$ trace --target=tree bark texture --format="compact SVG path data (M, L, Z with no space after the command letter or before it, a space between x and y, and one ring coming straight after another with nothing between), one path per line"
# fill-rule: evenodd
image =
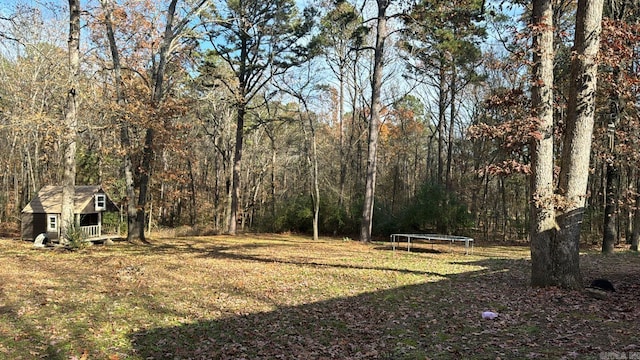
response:
M531 286L547 286L553 284L552 273L552 242L557 226L555 219L554 204L554 181L553 177L554 161L553 116L553 63L554 59L553 40L553 0L535 0L533 4L533 12L532 23L534 31L533 46L533 72L532 103L533 115L538 124L539 136L532 140L531 213L530 242L532 263L531 276Z
M70 87L67 94L67 101L63 135L64 153L64 169L62 199L62 212L60 221L61 241L64 241L67 237L67 231L71 229L74 225L74 208L76 165L75 159L76 155L77 123L77 99L79 70L80 46L80 4L79 0L69 0L70 22L69 37L68 41L69 61L69 77Z
M382 106L381 101L382 75L384 67L384 49L387 32L387 24L386 13L390 0L377 0L378 11L377 16L377 25L374 55L374 64L372 80L372 90L371 113L369 125L368 152L363 212L360 233L360 240L367 242L371 241L371 236L373 220L375 190L376 184L377 162L377 153L380 119Z
M603 6L603 0L579 0L577 10L574 49L571 65L571 85L569 94L567 114L567 123L564 135L559 193L563 196L563 208L557 219L560 230L556 235L555 242L553 276L557 285L567 288L579 288L583 287L579 264L579 246L582 221L584 217L595 109L595 95L597 80L597 57L599 49Z

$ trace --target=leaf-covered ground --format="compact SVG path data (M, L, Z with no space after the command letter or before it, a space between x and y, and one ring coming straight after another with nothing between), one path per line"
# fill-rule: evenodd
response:
M640 358L639 322L640 274L638 255L624 251L608 257L594 253L581 256L585 281L600 277L610 278L619 290L604 299L596 299L585 292L528 288L529 266L527 247L476 246L474 254L466 256L462 247L423 245L410 251L392 251L388 244L369 244L331 239L313 241L303 237L272 235L249 235L236 237L180 238L156 238L151 246L118 243L113 246L95 246L75 252L32 249L31 243L0 239L0 359L450 359L591 359ZM483 320L480 313L489 310L500 314L495 320Z

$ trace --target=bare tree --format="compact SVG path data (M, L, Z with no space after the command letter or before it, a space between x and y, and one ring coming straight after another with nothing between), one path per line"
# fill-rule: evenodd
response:
M318 150L316 123L317 119L309 107L310 100L313 100L314 93L318 89L312 85L318 81L312 76L317 71L308 62L306 69L300 69L298 76L285 78L281 83L280 88L285 92L293 97L298 103L297 116L304 135L304 151L307 164L309 168L311 186L310 195L312 201L313 213L313 218L312 222L313 230L313 239L318 241L319 235L319 219L321 195L320 190Z
M274 77L283 74L290 68L305 60L304 50L300 45L301 41L310 31L311 22L299 15L295 2L290 0L270 0L266 1L251 0L243 2L227 1L214 10L208 33L211 46L233 74L232 79L224 78L220 79L228 90L234 95L234 104L236 108L236 138L234 156L228 234L236 234L241 196L241 170L245 132L245 121L252 110L264 104L258 100L257 95L261 93Z
M112 0L100 0L105 16L105 25L113 67L114 87L116 97L116 101L119 111L116 115L119 119L120 133L120 142L123 149L123 164L122 166L125 179L125 188L127 199L127 219L128 227L127 240L131 241L139 236L140 230L136 221L137 215L137 209L134 200L135 196L134 173L130 152L131 142L129 134L129 125L122 113L126 100L123 87L122 68L118 46L115 37L115 32L112 17L113 5Z
M150 78L147 82L150 88L150 105L153 113L157 113L163 102L169 86L165 80L168 65L172 58L172 54L180 47L179 41L182 37L187 27L206 2L208 0L199 0L186 9L182 17L178 16L178 0L171 0L165 14L165 24L159 48L153 48L151 54ZM141 162L139 168L139 192L136 202L133 177L134 171L129 152L131 143L127 121L122 118L120 126L120 138L121 144L127 154L124 158L124 169L128 202L128 240L140 239L145 242L146 209L149 184L153 165L156 130L153 126L148 126L145 131ZM114 69L116 100L119 106L123 106L126 101L122 88L122 70L123 66L120 61L119 49L114 36L115 31L112 19L113 5L110 0L100 0L105 14L105 25ZM155 119L157 127L162 127L162 119Z

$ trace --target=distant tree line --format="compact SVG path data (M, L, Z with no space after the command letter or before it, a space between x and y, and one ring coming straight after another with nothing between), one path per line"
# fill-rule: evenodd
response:
M68 59L68 8L17 1L0 8L0 150L0 220L6 224L17 223L20 211L43 184L63 184L69 80L77 81L76 184L102 184L128 215L130 238L144 238L144 230L157 227L188 228L195 233L234 233L238 231L288 231L345 236L369 240L396 232L438 232L471 235L482 241L528 240L533 222L531 204L539 189L531 186L539 140L552 137L551 184L560 184L563 135L571 121L570 101L575 79L571 68L576 46L575 27L582 4L560 0L547 15L537 14L539 3L478 1L320 0L301 10L293 0L179 1L98 0L81 2L81 44L78 76L70 77ZM637 9L633 2L615 1L605 4L593 102L594 125L588 167L581 243L601 243L608 252L621 241L637 242L640 237L638 149L638 46ZM540 94L544 80L532 80L539 69L540 37L552 40L553 52L546 55L551 64L553 93ZM544 199L557 210L561 205L554 189ZM547 107L550 123L542 130L541 104Z

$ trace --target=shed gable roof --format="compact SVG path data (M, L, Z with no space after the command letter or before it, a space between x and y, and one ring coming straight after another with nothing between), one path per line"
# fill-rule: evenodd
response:
M38 193L22 211L24 213L42 213L57 214L61 213L62 207L62 186L53 186L49 185L42 188ZM104 194L104 192L100 186L75 186L74 209L74 213L82 213L92 200L94 195L100 193Z

